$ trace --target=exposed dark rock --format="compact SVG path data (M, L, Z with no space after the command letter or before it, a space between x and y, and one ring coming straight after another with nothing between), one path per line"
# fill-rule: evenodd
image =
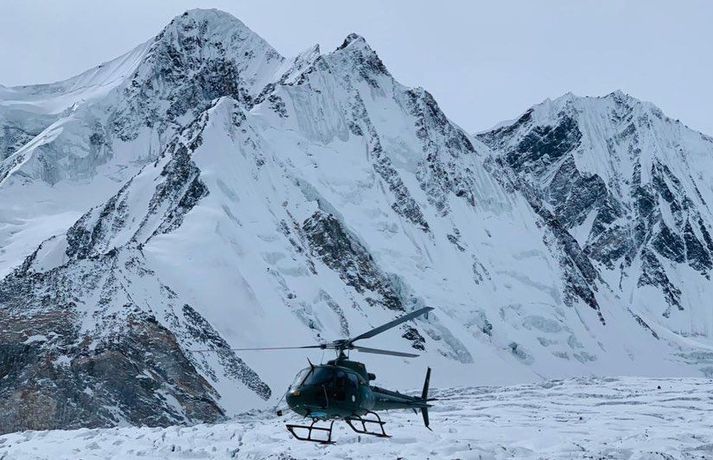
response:
M405 326L406 331L403 335L402 333L402 337L412 342L412 347L418 350L425 351L425 340L422 335L417 331L419 330L409 326Z
M452 193L457 197L465 199L471 206L475 205L473 173L460 158L475 154L475 149L466 135L449 121L440 109L432 95L426 91L421 89L407 91L407 107L416 120L416 135L422 142L425 158L417 173L421 188L425 191L431 203L435 205L441 214L445 215L449 212L448 203L448 195Z
M660 229L652 241L652 245L659 254L673 261L680 263L685 262L685 248L683 239L676 233L672 232L670 228L665 223L661 222Z
M178 124L178 118L186 114L200 115L216 98L229 96L245 107L250 107L262 88L258 88L256 92L252 87L254 76L248 73L251 63L258 61L265 63L282 61L282 56L233 18L226 19L235 25L233 32L224 36L213 34L211 19L189 14L176 18L156 37L147 57L123 91L124 105L110 117L114 133L123 140L130 140L136 137L140 128L145 126L162 132ZM245 48L242 43L252 41L257 47ZM236 56L237 51L243 49L243 54Z
M4 160L18 150L36 136L40 132L29 132L20 127L12 126L8 124L3 124L2 130L0 133L0 161Z
M651 333L654 338L659 339L659 336L641 317L630 310L629 311L631 315L632 315L639 325L640 325Z
M349 53L349 57L352 63L354 71L362 78L374 87L378 87L375 77L381 75L390 76L389 72L377 54L369 47L364 38L353 33L348 35L344 41L337 49L337 51L344 50Z
M711 259L711 255L704 245L704 244L700 242L694 231L690 221L686 221L686 223L683 236L686 250L686 258L689 264L695 269L699 271L704 272L713 268L713 262ZM706 227L700 227L703 229Z
M341 222L332 215L321 211L317 212L305 221L303 225L303 231L311 247L313 254L317 256L331 269L338 273L341 279L358 292L367 294L366 300L371 303L378 304L393 310L403 310L403 304L396 290L388 278L379 269L368 250L344 228Z
M212 325L195 310L187 304L182 307L182 312L187 324L186 329L191 334L192 338L214 350L217 356L228 375L245 384L246 386L265 400L269 399L272 393L268 385L261 380L257 373L244 363L231 349L229 345L212 326Z
M637 284L639 287L648 285L659 287L665 296L669 306L675 306L680 310L684 310L680 303L681 291L677 287L673 285L666 274L665 270L652 250L646 249L641 253L642 263L642 271ZM670 314L670 308L663 313L667 318Z
M104 334L80 326L88 320L79 313L76 302L82 302L83 292L105 283L101 290L116 291L115 281L101 275L109 260L98 260L80 272L64 267L45 273L11 275L0 283L0 323L5 325L0 334L0 410L4 415L0 420L0 432L23 430L113 426L121 422L154 426L201 421L216 421L223 416L213 389L196 371L180 349L173 333L134 305L123 305L118 312L93 319Z
M515 149L507 153L505 157L509 165L519 172L531 173L538 175L544 172L546 168L570 153L580 145L582 134L576 121L568 116L562 116L556 126L534 127L524 136Z
M209 191L199 177L200 171L193 162L187 147L178 145L172 155L172 159L161 172L164 181L157 185L155 193L149 204L149 215L159 212L159 209L163 209L163 218L160 225L154 230L153 235L170 232L180 226L184 217L197 203L201 199L208 195ZM193 149L198 147L193 145Z
M606 202L608 198L607 188L603 180L596 175L586 177L582 176L576 168L573 157L568 156L563 162L555 175L546 191L546 199L554 209L554 213L567 228L582 224L591 211L597 212L597 207ZM598 212L599 223L604 222L609 223L617 217L612 206L608 206L606 216ZM600 223L600 227L593 227L593 232L602 231Z
M460 244L460 240L459 235L449 234L447 234L447 238L459 251L464 252L465 252L465 248Z

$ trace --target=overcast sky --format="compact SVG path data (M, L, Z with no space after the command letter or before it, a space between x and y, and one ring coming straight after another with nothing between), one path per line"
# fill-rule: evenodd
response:
M408 86L422 86L433 94L448 116L469 131L485 130L500 121L516 117L530 105L571 91L578 95L602 95L618 89L655 104L693 128L713 135L713 1L537 0L476 2L438 0L276 1L126 0L111 2L93 0L31 1L0 0L0 84L8 86L61 80L121 54L158 33L171 18L193 7L214 7L233 13L285 56L291 56L318 42L324 51L335 49L350 31L363 35L397 79Z

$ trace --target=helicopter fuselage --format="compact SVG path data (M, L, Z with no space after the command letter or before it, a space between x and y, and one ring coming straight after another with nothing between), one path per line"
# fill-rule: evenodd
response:
M291 410L303 416L318 420L343 419L362 416L370 412L391 409L419 409L428 407L427 400L369 385L372 374L367 373L364 364L341 357L324 364L311 366L300 371L286 394L286 401Z

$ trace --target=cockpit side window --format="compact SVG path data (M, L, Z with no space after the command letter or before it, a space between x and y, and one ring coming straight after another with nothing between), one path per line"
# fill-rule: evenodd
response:
M350 383L350 385L354 392L358 387L359 383L359 381L358 377L354 374L349 374L348 376Z

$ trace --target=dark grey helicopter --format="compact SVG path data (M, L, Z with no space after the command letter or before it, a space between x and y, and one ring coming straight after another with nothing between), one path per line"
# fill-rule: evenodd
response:
M369 382L375 379L375 375L367 371L363 363L351 360L346 354L352 350L368 353L402 357L418 357L416 354L357 346L355 342L372 337L405 322L427 313L434 308L426 307L403 316L355 337L316 345L293 347L241 348L235 351L258 350L310 349L330 349L336 351L337 357L324 364L312 365L299 371L285 396L289 408L296 413L312 420L310 425L286 424L287 428L296 439L326 444L332 444L332 429L335 420L344 420L352 430L360 434L382 437L391 437L384 431L384 424L377 412L392 409L410 409L421 412L426 427L430 429L428 412L429 402L435 400L428 397L431 368L427 370L421 396L411 396L372 385ZM319 426L318 422L325 422L326 426ZM321 437L314 434L323 433Z

